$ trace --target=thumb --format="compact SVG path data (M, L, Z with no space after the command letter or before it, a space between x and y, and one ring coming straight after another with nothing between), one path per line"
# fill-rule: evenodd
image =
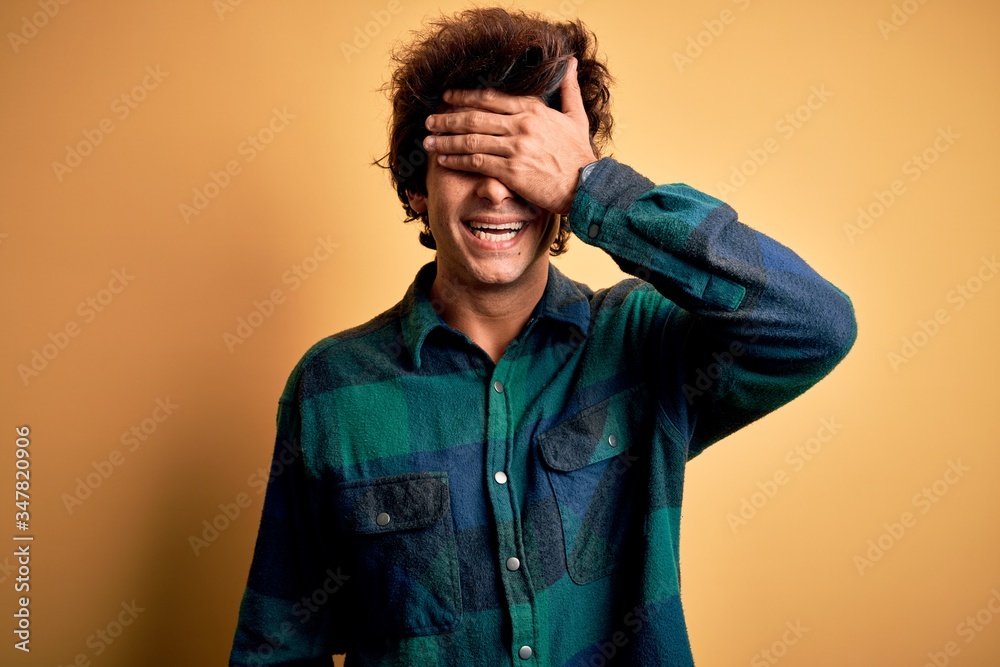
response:
M578 60L572 56L567 63L566 70L560 85L562 112L577 121L587 122L587 117L578 80Z

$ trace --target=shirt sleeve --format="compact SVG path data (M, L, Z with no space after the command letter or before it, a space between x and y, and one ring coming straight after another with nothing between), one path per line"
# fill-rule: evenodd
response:
M597 163L578 189L570 214L570 224L577 237L608 252L622 270L647 281L655 288L645 308L656 309L655 328L648 333L647 362L662 416L687 439L689 459L725 436L795 398L830 372L851 349L858 331L850 297L812 270L795 252L739 221L736 212L727 204L684 184L656 185L627 166L606 157Z
M338 541L329 510L325 513L319 482L309 471L308 454L303 451L302 419L298 401L292 395L295 372L277 408L277 434L254 553L242 602L229 663L230 667L291 666L300 667L331 666L333 654L346 653L349 630L347 615L352 582L338 564Z

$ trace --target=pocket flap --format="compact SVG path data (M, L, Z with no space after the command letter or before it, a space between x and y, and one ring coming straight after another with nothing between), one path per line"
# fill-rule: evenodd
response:
M641 385L611 397L587 408L538 436L537 440L545 463L553 469L564 472L572 471L617 455L629 449L641 429L637 428L640 418Z
M343 482L336 485L336 499L341 530L352 533L373 534L426 527L439 520L450 508L448 477L447 471L411 473Z

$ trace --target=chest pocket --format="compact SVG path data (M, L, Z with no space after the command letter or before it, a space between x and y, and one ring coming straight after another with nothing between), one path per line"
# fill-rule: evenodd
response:
M557 505L563 532L567 569L572 580L579 584L586 584L610 574L642 536L645 518L648 459L648 447L652 432L652 419L645 419L643 394L638 387L611 397L578 413L536 438Z
M339 527L346 542L344 548L352 574L358 578L363 620L359 625L365 635L401 637L438 634L453 629L461 619L462 603L457 548L451 509L448 472L413 473L342 482L333 487Z

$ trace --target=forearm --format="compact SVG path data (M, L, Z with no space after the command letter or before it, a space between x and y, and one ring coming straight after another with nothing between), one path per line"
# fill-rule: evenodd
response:
M671 370L660 374L659 394L666 409L689 414L693 452L799 395L829 372L849 350L857 334L852 304L846 295L814 271L790 249L738 221L735 211L723 202L683 184L657 186L625 165L606 158L598 163L576 195L570 217L574 232L584 241L606 250L624 271L650 282L662 296L685 311L667 313L655 363ZM678 367L677 352L684 354L685 362Z

